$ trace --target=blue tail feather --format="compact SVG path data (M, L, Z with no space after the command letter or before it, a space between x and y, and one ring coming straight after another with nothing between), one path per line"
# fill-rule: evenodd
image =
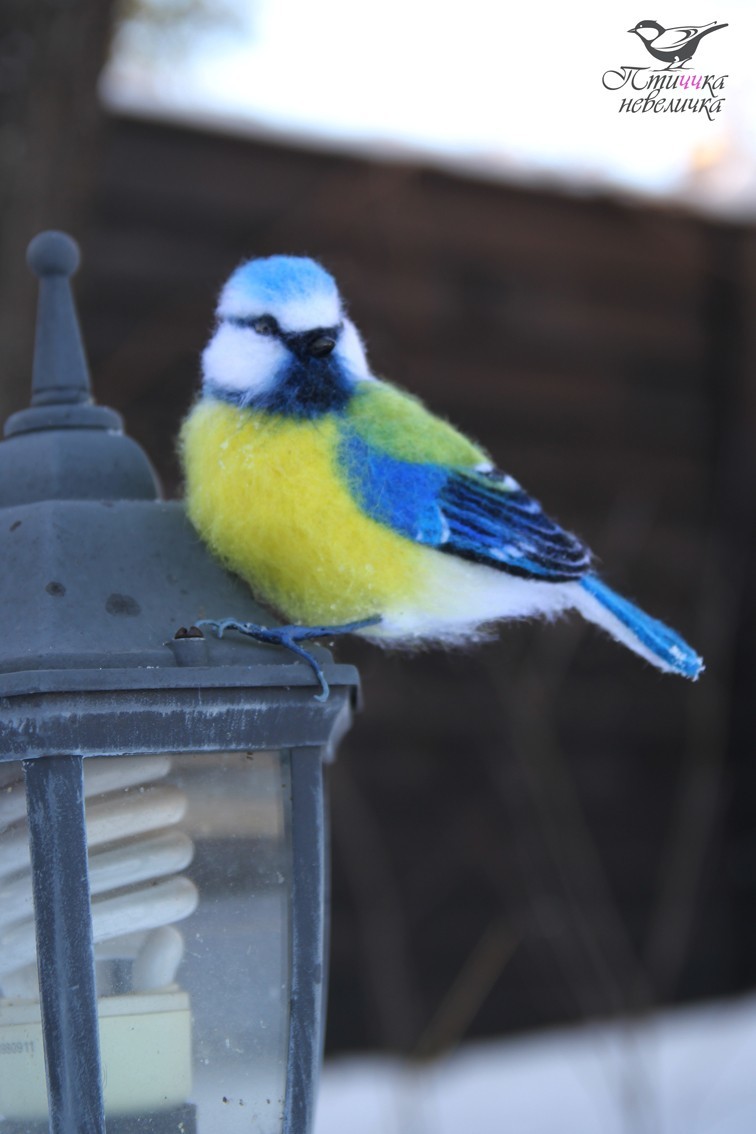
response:
M595 575L589 574L582 578L580 585L637 640L637 645L625 639L625 644L633 648L663 669L673 671L691 679L696 680L704 668L703 661L681 636L660 621L651 617L634 604L614 591ZM602 623L611 633L615 632L610 624Z

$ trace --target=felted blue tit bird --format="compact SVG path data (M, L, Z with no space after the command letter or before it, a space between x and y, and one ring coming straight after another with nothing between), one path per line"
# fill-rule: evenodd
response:
M703 661L679 635L612 590L592 569L591 553L577 537L561 529L511 476L496 469L486 453L412 396L372 375L360 336L347 315L332 275L310 258L274 256L243 262L223 287L217 308L217 326L202 356L203 390L180 430L188 515L208 547L249 584L256 595L294 624L267 629L232 619L205 622L221 634L230 629L288 646L314 666L325 696L328 690L317 662L300 643L315 637L349 631L390 646L467 643L482 637L482 628L498 620L577 611L659 669L697 679Z

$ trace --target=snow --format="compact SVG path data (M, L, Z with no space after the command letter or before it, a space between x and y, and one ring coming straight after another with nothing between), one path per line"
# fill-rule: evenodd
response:
M756 995L740 999L656 1014L635 1022L593 1024L466 1046L449 1056L423 1066L385 1057L344 1058L325 1064L314 1134L562 1134L749 1134L756 1126Z

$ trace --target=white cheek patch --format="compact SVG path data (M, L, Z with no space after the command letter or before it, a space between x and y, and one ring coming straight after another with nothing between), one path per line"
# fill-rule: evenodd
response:
M374 379L367 360L363 343L355 326L350 319L344 318L342 330L338 340L336 352L349 376L356 380Z
M236 392L247 392L252 396L269 390L274 384L277 374L290 355L285 347L275 338L261 335L250 329L237 327L227 323L220 325L202 355L202 370L204 383L218 388Z

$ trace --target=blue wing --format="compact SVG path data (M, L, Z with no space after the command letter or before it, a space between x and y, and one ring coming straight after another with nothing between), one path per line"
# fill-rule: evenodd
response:
M555 582L578 580L590 570L591 552L573 535L564 531L544 514L539 504L503 473L445 468L439 465L409 462L393 458L350 431L343 439L338 455L355 499L367 515L409 539L461 558L476 561L517 576Z

